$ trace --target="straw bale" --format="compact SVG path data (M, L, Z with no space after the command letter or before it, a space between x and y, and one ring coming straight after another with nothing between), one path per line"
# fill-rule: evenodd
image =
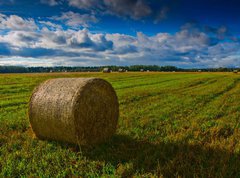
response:
M112 86L105 80L97 78L59 78L57 79L51 79L44 82L35 89L31 97L29 107L29 118L32 129L36 136L41 139L55 140L82 145L90 145L100 143L105 141L115 133L117 125L119 113L119 106L116 94Z

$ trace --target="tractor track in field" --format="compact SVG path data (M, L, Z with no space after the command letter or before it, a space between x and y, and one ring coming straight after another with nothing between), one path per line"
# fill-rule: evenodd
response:
M134 85L130 85L121 87L117 88L119 87L115 87L116 90L118 90L130 88L135 88L143 86L149 86L159 84L168 82L175 81L182 79L184 78L180 77L178 78L174 78L166 80L159 81L150 83L143 83ZM212 78L209 78L205 80L209 80ZM185 77L184 79L186 79ZM199 84L201 84L200 82Z
M23 93L27 93L31 91L30 89L18 89L20 90L15 90L11 91L11 90L6 92L6 90L1 91L0 89L0 94L12 94Z
M187 82L187 84L180 87L179 88L178 92L188 92L188 90L190 90L200 87L198 86L209 85L216 83L220 78L222 79L228 77L226 76L216 76L214 77L206 78L202 78L195 80L188 84Z
M169 93L169 89L163 89L165 90L157 91L158 92L145 93L144 95L138 96L133 97L126 101L120 102L120 104L128 104L132 102L136 102L147 99L151 97L157 97L155 96L165 95ZM186 88L198 87L205 84L209 81L211 81L211 82L207 84L213 84L218 81L215 79L214 78L214 82L210 80L213 78L207 78L209 79L204 79L204 82L197 81L195 84L191 84L190 86L186 85L188 86L185 85L179 88L171 89L170 89L172 93L176 93L177 91L177 93L182 92L182 91L188 89ZM171 81L177 80L179 79L173 79L175 80L170 80L162 81L161 83L163 83ZM155 84L150 84L153 85ZM157 82L159 83L161 82Z
M163 83L167 82L174 81L178 80L179 78L175 79L173 79L160 81L156 82L149 83L145 83L139 84L128 86L117 88L114 89L118 90L130 88L135 88L143 86L149 86Z
M18 102L12 103L13 102L9 103L6 103L0 104L0 109L6 108L9 107L23 105L25 105L29 102L23 101L22 102Z
M208 104L209 103L234 89L239 83L240 82L240 78L238 78L234 80L232 84L225 88L224 90L217 93L212 96L209 97L206 101L202 102L204 100L199 99L195 102L198 103L199 100L201 103L201 107L200 107L197 105L191 109L195 111L193 113L189 113L189 111L188 111L181 113L181 117L191 119L204 109ZM119 103L122 104L128 104L133 102L137 102L148 99L152 97L155 97L154 101L159 99L161 98L160 96L163 95L164 95L170 91L165 92L163 91L160 92L157 92L148 94L140 97L136 96L137 97L132 98L126 102L127 101ZM193 88L199 87L206 84L211 85L215 84L218 81L219 77L215 78L213 78L206 80L204 81L206 82L201 82L199 81L194 84L189 85L188 90ZM184 86L182 91L179 91L179 88L173 90L169 93L176 93L176 94L183 91L186 91L186 86ZM158 108L159 106L154 107L154 108ZM159 96L160 97L157 97L155 96ZM153 102L152 100L151 102Z
M141 75L143 76L139 75L141 76L135 75L137 76L129 76L120 78L113 81L111 82L114 83L118 83L122 81L126 82L126 79L128 81L145 79L147 77L145 76ZM157 78L156 75L155 78Z
M186 87L182 88L181 92L188 92L188 91L199 87L200 86L213 84L217 82L218 80L218 78L212 78L214 79L209 79L198 81L193 84L190 85L185 88Z
M240 81L240 78L238 78L234 80L232 84L225 88L224 90L214 94L208 98L204 100L205 101L201 103L201 107L196 107L195 111L194 109L194 114L188 115L188 118L192 118L197 115L205 109L208 105L221 97L222 97L228 93L236 88Z
M224 95L234 89L240 81L240 78L238 78L234 80L232 84L226 87L226 89L224 89L224 90L214 94L208 99L210 100L206 100L206 103L213 102L211 101L215 100L220 97Z
M201 111L203 111L206 106L210 103L222 96L226 95L229 92L235 89L235 87L239 84L240 80L240 78L238 78L234 80L232 84L227 87L222 91L218 92L215 94L209 97L209 94L207 99L206 97L206 100L203 100L199 98L196 102L196 103L201 102L201 107L200 107L197 105L194 106L191 110L195 112L191 113L188 112L190 111L188 111L181 113L181 117L191 119L198 115ZM163 92L158 92L156 93L152 93L149 95L138 97L133 98L126 103L127 102L120 103L123 104L128 104L132 102L138 102L142 100L149 99L147 98L159 96L153 100L158 100L160 96L166 94ZM212 80L207 80L211 82L206 84L214 84L219 80L214 79ZM202 86L200 85L205 84L207 83L205 82L197 82L195 86ZM150 109L155 109L161 106L159 105ZM173 89L175 90L179 92L179 90L177 89ZM189 86L192 87L193 87L193 85ZM173 92L172 90L171 93ZM153 102L152 100L151 102Z
M208 106L208 104L212 102L220 97L225 95L229 92L235 89L235 87L239 84L240 80L240 78L238 78L234 80L232 84L227 87L222 91L219 92L208 98L207 99L206 101L199 98L196 102L197 103L198 101L201 102L201 107L197 107L199 106L197 105L193 108L191 109L195 112L191 113L187 112L182 113L182 117L186 116L186 118L193 118L197 115L204 110L204 108ZM150 102L154 102L156 100L160 99L160 96L166 94L164 92L164 91L160 93L151 93L150 95L138 97L139 98L134 98L130 101L127 103L123 103L126 104L133 102L136 102L153 97L159 96L152 101ZM207 84L213 84L217 82L217 80L215 79L212 80L207 80L211 82ZM195 86L199 86L203 84L206 84L204 81L204 83L200 82L197 82ZM160 107L160 105L159 105L152 108L150 109L154 109L153 110ZM180 90L176 89L175 90L179 93L179 91ZM174 93L176 92L172 92L170 93ZM193 87L193 85L190 86ZM203 101L205 102L202 102Z

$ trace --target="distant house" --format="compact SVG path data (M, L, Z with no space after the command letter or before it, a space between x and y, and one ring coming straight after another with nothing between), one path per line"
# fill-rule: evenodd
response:
M198 72L202 72L202 70L198 70Z
M147 72L150 72L148 69Z
M120 68L119 67L118 72L125 72L127 70Z
M238 72L238 70L235 70L232 72L237 74Z
M144 72L144 69L140 69L140 72Z
M103 73L110 73L111 71L111 69L109 68L104 68L103 71Z

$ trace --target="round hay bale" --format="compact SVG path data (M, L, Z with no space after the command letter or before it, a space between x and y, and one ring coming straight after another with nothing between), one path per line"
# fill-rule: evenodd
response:
M29 118L32 129L38 138L43 139L55 140L82 145L90 145L100 143L105 141L115 133L117 125L119 113L119 106L116 94L112 86L105 80L97 78L59 78L57 79L51 79L44 82L36 88L31 97L29 107Z

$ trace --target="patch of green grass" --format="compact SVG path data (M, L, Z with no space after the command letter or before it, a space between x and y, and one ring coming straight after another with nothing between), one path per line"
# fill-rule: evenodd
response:
M72 176L85 177L230 177L240 177L240 89L240 75L225 73L115 73L108 74L98 73L54 73L52 74L22 74L0 75L0 177L68 177ZM106 143L90 147L83 147L50 141L36 139L30 128L27 112L29 98L34 87L47 79L60 77L100 77L110 82L116 90L120 105L120 115L117 133Z

